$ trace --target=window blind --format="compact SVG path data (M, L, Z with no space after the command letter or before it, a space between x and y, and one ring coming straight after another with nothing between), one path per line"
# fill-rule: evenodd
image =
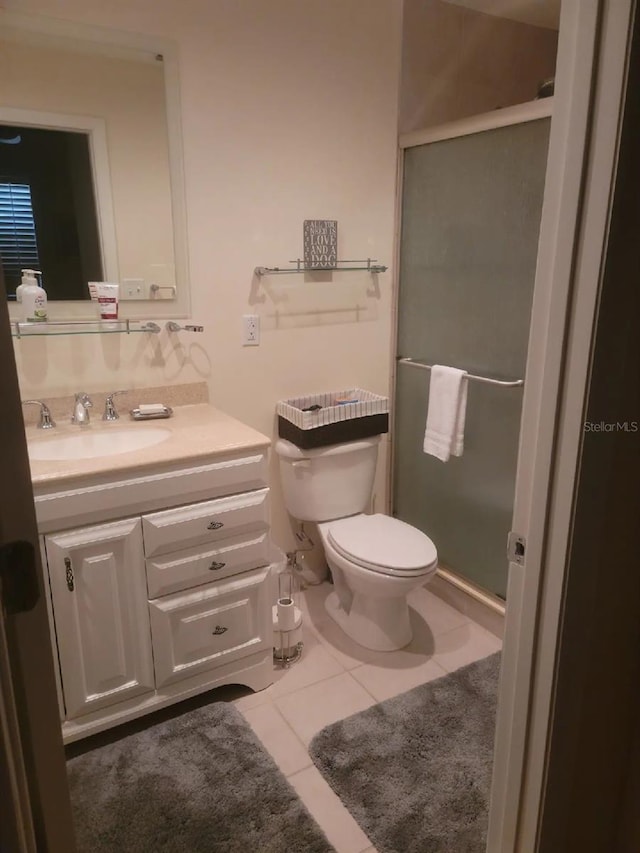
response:
M5 281L8 293L12 293L20 282L22 268L39 268L39 262L35 224L33 213L30 186L24 183L0 181L0 257L4 271Z

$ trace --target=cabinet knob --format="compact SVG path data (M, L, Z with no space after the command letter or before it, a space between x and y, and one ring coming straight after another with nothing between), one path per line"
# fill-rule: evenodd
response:
M216 571L221 569L225 567L226 563L225 562L221 562L213 561L209 567L209 570Z
M223 527L224 526L223 522L215 521L211 521L208 525L207 529L212 530L216 530Z
M212 633L214 635L220 635L224 633L228 630L227 627L217 625Z
M65 557L64 560L66 576L66 581L67 587L70 592L74 590L74 575L70 557Z

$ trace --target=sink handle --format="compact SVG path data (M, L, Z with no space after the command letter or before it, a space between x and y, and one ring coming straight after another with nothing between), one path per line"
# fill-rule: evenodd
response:
M51 416L50 410L46 404L39 400L23 400L22 405L33 404L41 406L40 416L40 420L37 426L38 429L50 429L55 427L56 425Z
M105 409L102 418L103 421L114 421L119 419L119 415L115 407L113 400L114 396L126 393L123 389L118 391L115 391L108 394L105 400Z

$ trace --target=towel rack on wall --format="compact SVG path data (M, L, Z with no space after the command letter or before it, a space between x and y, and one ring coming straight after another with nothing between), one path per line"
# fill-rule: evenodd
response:
M472 380L488 384L506 387L520 387L524 385L524 379L510 380L501 380L488 377L484 377L471 374L467 374L465 378ZM432 365L422 363L414 360L408 357L398 357L397 364L404 364L421 369L430 370Z
M303 273L307 272L314 273L361 271L366 271L372 274L384 273L388 268L386 265L380 264L374 259L369 258L361 260L337 260L335 266L331 267L320 267L306 266L303 260L299 258L288 262L297 265L293 267L267 267L259 266L255 267L254 272L257 276L286 274L293 273Z

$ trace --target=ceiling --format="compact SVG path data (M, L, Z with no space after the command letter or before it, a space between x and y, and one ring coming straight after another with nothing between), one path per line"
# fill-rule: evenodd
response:
M445 0L447 2L466 7L473 10L533 25L558 30L561 0Z

